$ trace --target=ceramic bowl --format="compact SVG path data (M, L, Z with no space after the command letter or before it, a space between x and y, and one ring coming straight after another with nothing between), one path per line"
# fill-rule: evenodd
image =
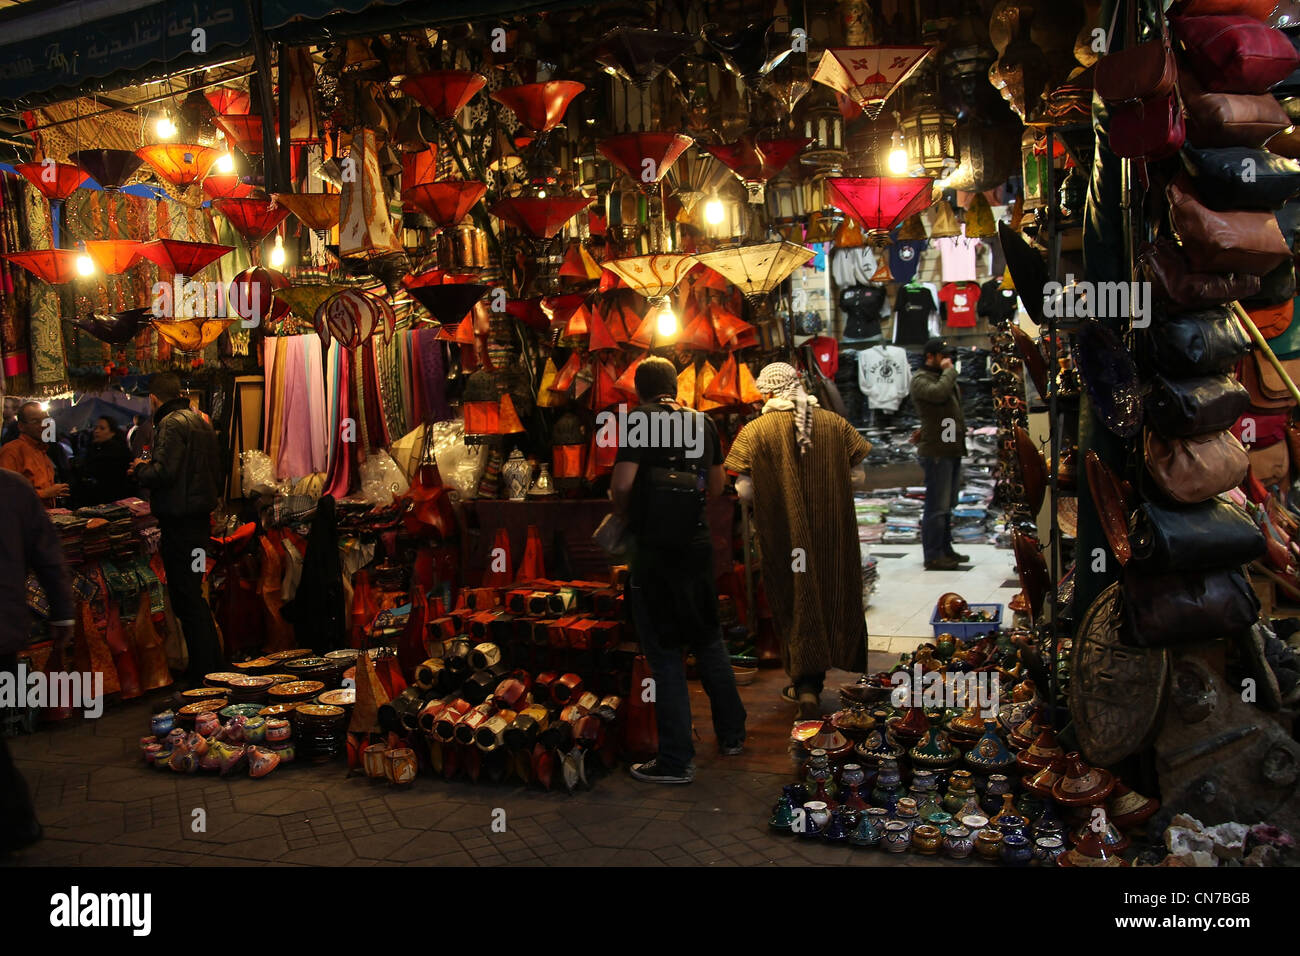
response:
M349 708L355 704L356 696L355 688L342 688L323 692L316 697L316 703L326 705Z
M313 650L305 648L300 648L275 652L270 654L265 655L266 659L276 662L282 662L305 657L309 657L313 655Z
M262 705L255 703L244 703L240 704L232 704L223 708L219 712L220 716L226 720L229 720L234 717L241 716L248 718L256 717L261 709Z
M268 698L273 702L281 703L296 702L304 702L309 700L325 690L325 683L315 680L296 680L277 684L268 690Z

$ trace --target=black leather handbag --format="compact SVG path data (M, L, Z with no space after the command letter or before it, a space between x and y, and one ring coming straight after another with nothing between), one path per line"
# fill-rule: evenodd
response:
M1120 629L1120 641L1132 646L1159 647L1190 645L1238 635L1250 629L1258 618L1260 606L1256 596L1240 570L1219 570L1204 572L1147 573L1140 563L1131 562L1125 567L1122 585L1124 621Z
M1230 375L1217 375L1178 380L1157 375L1145 401L1146 422L1166 437L1190 437L1228 429L1250 406L1250 393Z
M1185 146L1181 153L1184 166L1196 183L1198 195L1206 205L1219 210L1251 209L1275 211L1300 193L1300 163L1264 150L1241 146L1206 149Z
M1163 317L1154 324L1149 337L1153 362L1159 371L1175 379L1229 373L1251 350L1251 341L1229 310L1218 308Z
M1133 560L1142 562L1144 572L1189 571L1239 567L1262 556L1267 548L1264 536L1254 522L1237 506L1217 498L1191 506L1175 507L1149 502L1142 503L1131 518L1129 537Z
M1295 297L1296 291L1295 269L1293 260L1286 260L1262 277L1259 292L1239 300L1245 308L1278 306Z

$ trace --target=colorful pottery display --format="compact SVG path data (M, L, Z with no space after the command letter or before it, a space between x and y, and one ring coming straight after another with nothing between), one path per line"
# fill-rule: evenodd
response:
M1058 836L1040 836L1035 839L1032 854L1034 860L1039 864L1045 866L1055 866L1059 857L1066 852L1064 840Z
M974 848L974 842L971 831L963 825L953 825L943 832L942 844L945 855L952 859L963 860L970 856Z
M942 834L938 827L927 823L922 823L912 829L912 848L923 855L937 855L942 841Z
M983 773L996 773L1007 769L1015 763L1015 756L1004 744L997 731L997 725L992 721L984 721L984 732L972 749L965 754L964 760L971 768Z
M1017 833L1004 834L997 854L1003 863L1010 866L1026 866L1032 858L1032 849L1028 840L1023 836Z
M883 836L880 842L886 851L892 853L903 853L908 850L911 840L911 829L906 823L896 820L890 820L885 823Z

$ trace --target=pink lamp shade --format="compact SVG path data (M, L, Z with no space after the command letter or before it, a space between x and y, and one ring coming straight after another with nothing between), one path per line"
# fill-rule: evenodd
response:
M154 263L165 272L187 276L195 275L198 271L232 251L234 247L219 244L167 239L160 239L142 244L139 249L140 255Z
M841 209L874 238L886 237L892 227L911 215L930 206L933 180L925 177L870 177L864 178L832 177L826 179L831 203Z
M554 237L571 218L589 206L595 200L578 194L572 195L548 196L544 198L520 196L503 199L490 208L491 214L531 237L541 239Z
M482 75L468 71L456 70L438 70L425 73L406 76L401 85L402 91L411 96L436 118L441 121L449 121L486 85L486 79Z
M553 129L562 121L563 115L574 98L586 88L583 83L561 80L502 88L492 93L491 98L510 109L525 127L537 133L547 132Z
M402 198L427 215L441 228L457 224L467 216L474 205L482 198L486 191L486 186L483 182L463 181L426 182L403 190Z
M251 244L259 242L272 232L290 213L289 208L276 204L270 200L250 197L213 200L213 207L224 216L244 239Z
M15 169L38 189L48 200L57 201L65 199L85 182L88 177L86 172L76 165L68 163L38 162L16 164Z

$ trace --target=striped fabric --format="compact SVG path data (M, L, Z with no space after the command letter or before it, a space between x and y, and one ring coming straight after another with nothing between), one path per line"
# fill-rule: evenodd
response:
M754 487L755 519L760 546L763 584L782 646L783 664L792 679L820 675L832 667L861 671L866 662L866 630L862 596L861 561L849 471L866 457L871 447L844 417L816 407L812 411L812 446L807 454L799 455L792 412L771 411L747 423L737 436L724 463L726 470L751 475Z

